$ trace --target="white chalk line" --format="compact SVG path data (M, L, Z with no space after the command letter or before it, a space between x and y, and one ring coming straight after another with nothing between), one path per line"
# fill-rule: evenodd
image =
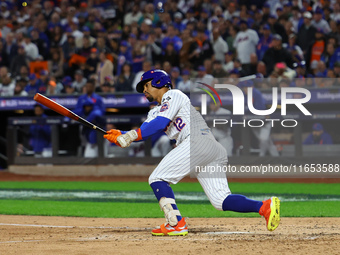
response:
M125 230L123 229L130 230L150 230L153 228L143 228L125 227L114 227L96 226L65 226L51 225L47 225L29 224L25 224L7 223L0 223L0 225L5 226L12 226L31 227L36 227L55 228L76 228L95 229L112 229Z
M240 234L255 234L255 232L237 232L233 231L235 232L207 232L202 234L213 235L225 235Z

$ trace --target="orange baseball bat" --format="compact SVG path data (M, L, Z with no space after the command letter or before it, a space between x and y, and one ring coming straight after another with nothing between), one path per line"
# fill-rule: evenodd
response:
M99 127L90 122L74 113L65 107L39 93L35 93L34 100L43 105L60 114L67 117L79 122L84 125L95 130L102 132L103 134L107 134L107 132Z

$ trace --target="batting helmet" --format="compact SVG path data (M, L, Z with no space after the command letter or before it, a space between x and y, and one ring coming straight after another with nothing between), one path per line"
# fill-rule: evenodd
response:
M151 85L156 88L168 87L171 88L171 86L172 88L170 75L168 75L165 71L157 69L153 69L146 72L142 75L141 80L137 85L136 88L137 92L142 93L143 93L144 87L144 86L147 82L151 80Z

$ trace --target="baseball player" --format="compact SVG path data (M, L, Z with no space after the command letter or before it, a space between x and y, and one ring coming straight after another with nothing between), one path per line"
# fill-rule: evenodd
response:
M163 131L172 139L176 139L176 147L167 154L149 177L149 183L159 203L161 210L165 213L166 223L151 231L153 236L184 236L188 234L188 230L185 218L181 214L177 206L173 191L170 185L178 183L181 179L190 174L194 175L200 183L213 206L218 210L242 212L256 212L265 217L268 230L272 231L278 227L280 220L280 201L276 196L264 201L251 200L241 195L231 194L225 172L221 171L210 172L206 171L197 171L197 167L201 168L208 167L219 167L227 165L227 153L223 146L217 142L201 115L197 112L186 95L179 90L172 89L171 78L165 71L156 69L145 72L136 88L139 93L143 93L150 102L157 101L158 105L149 111L148 116L144 123L137 130L123 131L112 129L103 137L111 142L124 148L129 146L134 141L144 140L157 133Z

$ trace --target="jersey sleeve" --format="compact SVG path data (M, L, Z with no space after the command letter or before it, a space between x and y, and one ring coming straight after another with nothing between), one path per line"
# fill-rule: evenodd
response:
M170 91L163 96L158 116L166 118L170 120L173 120L182 106L185 101L185 98L179 92L171 91Z

